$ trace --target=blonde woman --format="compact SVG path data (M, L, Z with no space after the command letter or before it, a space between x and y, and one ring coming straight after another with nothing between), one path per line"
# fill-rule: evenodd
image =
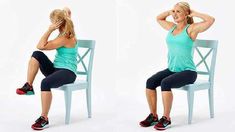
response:
M27 81L22 87L17 89L16 93L20 95L30 95L34 94L33 85L34 80L39 68L45 77L41 82L41 97L42 111L41 115L35 122L31 127L36 130L41 130L49 126L48 113L51 105L52 97L51 88L56 88L66 84L74 82L76 78L77 62L77 41L75 37L74 26L73 28L73 23L70 18L71 13L72 12L68 13L69 8L68 10L63 10L57 9L52 11L50 15L51 24L47 30L41 38L37 46L38 50L55 50L57 51L54 62L51 62L47 56L43 52L39 51L34 51L31 58L30 58L28 66ZM47 40L53 31L59 29L59 35L53 40Z
M150 112L149 116L144 120L140 122L140 126L147 127L154 125L154 128L158 130L164 130L171 125L171 121L170 114L171 109L173 100L173 95L170 88L177 88L181 87L185 85L194 83L197 77L196 67L195 66L192 55L193 44L198 34L205 31L213 24L215 19L208 15L191 10L189 4L186 2L178 2L172 10L166 11L157 16L157 21L164 29L168 30L168 34L166 38L167 45L168 49L168 68L157 73L152 76L147 80L146 87L146 95L149 106ZM157 106L157 97L156 88L159 86L161 86L162 99L164 108L163 117L158 121ZM197 17L202 19L202 22L194 23L193 17ZM169 16L173 16L174 22L167 21L166 18Z

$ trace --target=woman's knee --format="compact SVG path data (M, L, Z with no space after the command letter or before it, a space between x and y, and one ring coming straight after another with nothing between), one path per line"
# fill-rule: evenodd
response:
M33 57L39 61L40 58L45 55L42 51L35 51L32 53L32 57Z
M161 91L171 91L172 84L171 83L169 79L163 79L161 83Z
M147 79L146 84L146 88L149 89L153 90L156 89L157 85L156 86L156 81L151 77Z
M48 79L46 78L44 78L41 82L41 91L51 91L50 87L51 89L51 85Z

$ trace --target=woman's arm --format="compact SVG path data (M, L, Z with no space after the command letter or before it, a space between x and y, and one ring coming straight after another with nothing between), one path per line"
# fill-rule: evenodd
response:
M171 15L172 11L171 13L171 10L167 11L166 11L157 16L157 18L156 18L158 23L164 28L164 29L169 30L174 26L174 23L166 20L167 17Z
M197 23L193 23L191 26L191 32L195 34L197 34L205 31L214 23L215 19L214 17L213 19L213 17L206 14L201 13L191 10L191 14L188 16L193 17L197 17L202 19L204 21Z
M62 21L61 21L51 24L49 28L44 34L41 38L37 46L38 49L41 50L49 50L56 49L63 46L64 45L63 40L63 38L59 38L59 37L53 40L49 41L48 40L48 39L52 32L58 28L59 28L62 23Z

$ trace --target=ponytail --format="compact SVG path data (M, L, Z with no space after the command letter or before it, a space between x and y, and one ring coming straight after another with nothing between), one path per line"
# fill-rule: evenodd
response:
M193 24L194 22L193 17L191 17L187 16L187 23L189 24Z
M67 37L70 38L76 37L75 36L74 27L73 23L70 18L66 16L64 19L65 20L64 31L65 32Z

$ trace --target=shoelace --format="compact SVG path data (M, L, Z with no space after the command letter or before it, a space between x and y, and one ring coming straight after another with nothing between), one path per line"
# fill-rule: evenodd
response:
M162 117L159 121L159 123L164 124L162 125L166 125L170 122L164 117Z
M152 114L150 114L146 119L146 121L151 122L153 119L154 118Z
M35 122L38 124L45 124L43 123L47 122L44 117L40 116Z
M30 87L26 82L23 87L21 89L26 91L30 89Z

